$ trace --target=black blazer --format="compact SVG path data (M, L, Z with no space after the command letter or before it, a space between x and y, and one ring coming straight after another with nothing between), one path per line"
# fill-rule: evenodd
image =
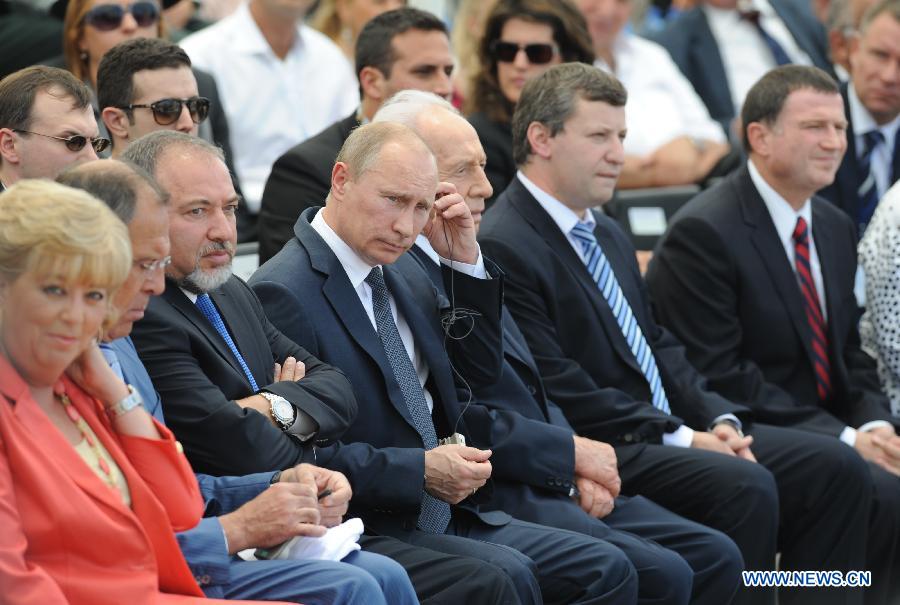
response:
M337 155L351 131L359 125L356 112L333 124L321 132L285 152L274 164L265 186L262 198L258 224L259 246L259 263L263 263L276 254L288 240L293 239L293 226L304 209L323 205L330 189L332 169Z
M350 378L360 406L358 416L337 445L319 450L319 463L347 474L355 491L349 513L361 516L370 528L396 536L415 528L423 488L424 454L422 439L416 429L381 343L340 262L309 223L319 209L311 207L300 216L295 227L295 236L249 280L271 321L287 335L324 360L342 369ZM433 419L438 439L456 432L469 435L457 394L440 321L450 302L438 293L415 260L402 255L400 260L383 268L385 280L401 313L411 328L419 354L424 357L430 369L427 387L434 400ZM455 368L473 385L495 380L500 367L499 316L502 279L478 280L459 274L454 277L458 305L479 312L470 338L446 340ZM510 517L503 514L482 518L490 523L506 523ZM469 498L464 507L478 511ZM477 493L485 498L490 491L482 489Z
M834 398L824 406L818 403L811 352L811 329L806 318L798 282L763 201L745 168L698 196L677 213L658 247L647 277L658 319L685 342L690 360L707 376L711 387L728 398L751 407L758 421L838 435L845 425L857 427L869 420L890 420L886 398L880 393L874 361L860 349L857 327L858 311L853 292L856 264L856 230L852 220L820 197L812 199L812 230L820 260L824 283Z
M167 280L165 293L151 300L144 319L135 324L132 336L142 362L146 367L161 398L167 424L182 443L195 471L213 475L240 475L288 468L302 461L313 462L312 445L306 446L277 429L268 419L254 410L242 409L233 401L253 395L249 381L224 340L202 313L173 282ZM322 445L339 437L356 416L357 406L349 381L340 371L321 362L281 333L267 320L256 297L242 280L233 276L225 285L213 292L211 296L260 389L280 395L311 416L320 426L314 441ZM306 364L306 376L298 382L273 382L274 363L282 361L291 355Z
M507 273L505 300L522 331L537 362L549 397L562 409L579 434L616 445L643 442L660 443L664 433L673 431L683 423L680 417L667 415L651 406L649 386L625 340L611 310L565 235L518 179L513 181L481 224L480 239L483 248ZM719 414L734 413L745 422L751 421L746 410L705 389L705 381L685 359L682 345L654 322L632 245L615 221L595 211L597 226L595 233L634 312L636 318L655 355L672 410L694 428L704 431Z
M726 132L730 132L731 122L736 114L722 58L703 9L698 7L685 12L668 25L664 30L652 38L666 48L679 68L691 83L705 104L711 116L722 124ZM809 12L795 6L791 0L770 0L772 7L784 23L801 50L807 54L815 65L835 77L833 66L829 59L828 45L824 29Z
M511 124L491 120L484 114L479 112L472 114L467 118L477 133L487 158L485 172L493 190L492 196L485 200L487 211L516 175L517 167L513 158Z
M857 193L861 180L859 174L858 153L856 149L856 137L852 122L848 98L848 85L844 84L841 88L841 92L844 102L846 116L848 120L848 128L846 132L847 142L847 149L835 177L833 183L819 191L818 194L836 205L847 213L854 223L858 222L859 202L859 197ZM890 183L895 183L900 176L900 140L895 139Z

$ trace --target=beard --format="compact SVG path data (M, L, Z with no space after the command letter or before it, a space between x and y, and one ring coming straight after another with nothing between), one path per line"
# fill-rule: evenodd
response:
M201 294L210 292L224 285L232 275L232 264L231 260L225 265L213 269L205 270L200 267L200 261L202 257L212 252L223 250L229 253L232 260L235 252L232 242L215 242L204 247L198 252L194 270L179 281L178 286L195 294Z

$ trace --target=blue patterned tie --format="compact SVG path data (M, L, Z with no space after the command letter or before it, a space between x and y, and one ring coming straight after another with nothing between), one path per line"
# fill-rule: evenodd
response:
M625 339L650 387L652 403L656 408L668 414L671 412L654 356L608 261L600 247L589 224L579 221L570 232L580 244L584 254L584 262L592 278L603 295L613 313Z
M871 168L872 155L876 148L885 142L884 134L878 130L873 130L863 134L865 147L859 161L859 180L860 184L857 191L859 200L858 215L859 235L861 236L865 228L872 217L879 200L879 195L874 173Z
M257 384L244 359L235 344L225 325L223 320L208 294L204 293L197 296L196 305L216 330L222 337L243 370L252 388L254 393L259 390Z
M426 450L434 449L438 444L435 429L417 373L404 346L393 318L386 284L380 267L374 267L364 281L372 288L373 305L378 335L381 341L394 375L401 389L407 407L413 420L414 426L421 437ZM429 533L444 534L450 520L450 509L448 504L423 491L422 504L418 522L419 528Z

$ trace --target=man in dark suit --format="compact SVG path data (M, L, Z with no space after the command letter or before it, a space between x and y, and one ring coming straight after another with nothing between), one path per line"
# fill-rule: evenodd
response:
M169 237L172 243L164 295L153 298L133 332L134 342L160 396L168 425L176 432L196 472L213 475L240 475L262 473L291 469L301 460L315 461L315 445L338 437L355 414L356 405L349 383L340 372L320 362L276 330L266 319L256 298L240 279L230 275L230 262L236 236L233 214L237 199L219 150L199 139L178 132L161 131L146 136L131 144L125 156L153 174L169 196ZM391 540L363 540L366 549L395 558L405 567L422 602L476 602L490 605L518 601L507 573L485 562L443 554ZM251 524L278 524L287 513L274 510L262 515L263 520L242 520ZM241 530L241 520L231 519L241 541L253 530ZM214 513L229 504L216 501L208 512ZM142 314L139 310L128 319L137 320Z
M614 221L591 209L609 200L623 161L625 90L612 76L582 65L555 66L525 86L513 119L514 147L521 172L483 221L479 240L507 273L506 300L535 357L549 397L562 408L578 434L616 446L623 494L642 494L674 512L724 531L741 548L747 569L773 569L776 549L781 551L781 569L862 569L871 489L862 461L852 451L823 437L754 423L749 410L707 390L703 377L685 361L682 345L654 322L630 241ZM816 603L861 603L862 592L827 590L815 595ZM738 593L738 602L773 602L774 590L749 589ZM780 603L808 603L809 590L781 590Z
M502 279L476 245L472 215L451 184L438 182L435 161L427 146L409 129L394 122L364 125L351 134L338 156L325 209L312 208L303 212L295 227L296 237L254 274L250 281L273 324L349 375L361 404L360 413L335 452L320 451L319 461L350 476L356 495L350 511L360 515L371 529L439 550L481 556L482 544L463 537L514 547L534 561L543 599L571 603L635 602L638 582L632 564L616 546L581 534L520 521L500 511L485 512L477 504L489 498L493 486L481 487L494 476L511 479L513 471L494 464L492 445L473 438L453 380L456 373L473 387L494 382L502 364L499 322ZM445 259L449 298L439 295L416 261L404 253L423 229L436 252ZM544 477L562 487L562 478L551 474ZM472 447L454 443L462 435ZM443 314L452 305L456 314Z
M0 82L0 191L23 178L54 178L67 167L97 159L97 150L101 151L108 146L109 140L99 138L98 127L90 104L91 94L89 89L67 71L45 66L35 66L23 69L8 76Z
M883 0L870 8L863 17L857 34L851 39L850 48L851 79L841 90L848 122L847 139L847 150L833 182L818 193L845 211L859 227L860 235L870 220L880 199L900 176L900 151L897 144L897 136L900 125L900 66L900 46L896 43L900 38L900 3L895 0Z
M866 472L875 484L875 495L866 568L873 570L872 602L883 602L897 576L896 555L900 510L900 443L891 424L888 403L879 388L874 361L860 349L857 327L858 311L853 293L856 258L855 225L842 212L813 194L832 179L846 147L843 104L836 84L825 74L810 68L782 68L769 73L752 89L743 108L744 142L750 159L745 168L690 202L677 216L661 242L647 279L659 320L684 341L690 361L707 377L710 389L752 409L758 420L821 436L871 462Z
M785 63L811 63L833 74L824 29L809 11L796 6L789 0L756 0L747 7L735 0L706 0L698 6L683 13L653 38L667 49L677 65L694 87L713 118L721 123L727 132L731 132L733 121L750 86L769 69Z
M492 444L492 460L498 468L515 468L515 475L494 481L495 489L488 507L501 509L524 520L571 530L607 540L622 549L636 567L639 578L639 602L689 602L693 604L728 602L736 589L741 558L736 546L720 533L674 515L642 497L614 499L621 487L612 446L576 435L559 408L547 398L537 366L515 322L505 306L501 310L504 362L498 380L471 388L474 400L466 410L466 422L478 442ZM492 188L483 167L486 157L474 128L446 100L426 92L408 90L393 96L376 114L372 122L395 121L414 129L435 154L440 179L453 184L471 211L477 228ZM439 257L422 234L410 252L420 263L437 289L445 293ZM675 552L651 547L637 535ZM568 486L574 484L578 493L573 495Z
M446 27L441 20L429 12L407 7L383 13L368 22L358 36L355 53L356 72L360 83L361 101L359 109L346 118L335 123L317 135L287 151L275 162L264 189L259 217L259 259L261 264L273 256L293 235L293 227L301 212L308 207L321 206L330 188L331 170L338 152L353 128L370 120L382 103L398 91L406 89L426 90L448 98L452 91L451 76L454 63L450 49Z

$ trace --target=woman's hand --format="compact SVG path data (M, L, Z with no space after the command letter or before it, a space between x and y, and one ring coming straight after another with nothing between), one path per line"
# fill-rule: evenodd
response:
M86 393L99 400L107 408L112 406L129 395L127 386L110 367L96 342L93 342L70 365L66 371L69 377L79 385Z

